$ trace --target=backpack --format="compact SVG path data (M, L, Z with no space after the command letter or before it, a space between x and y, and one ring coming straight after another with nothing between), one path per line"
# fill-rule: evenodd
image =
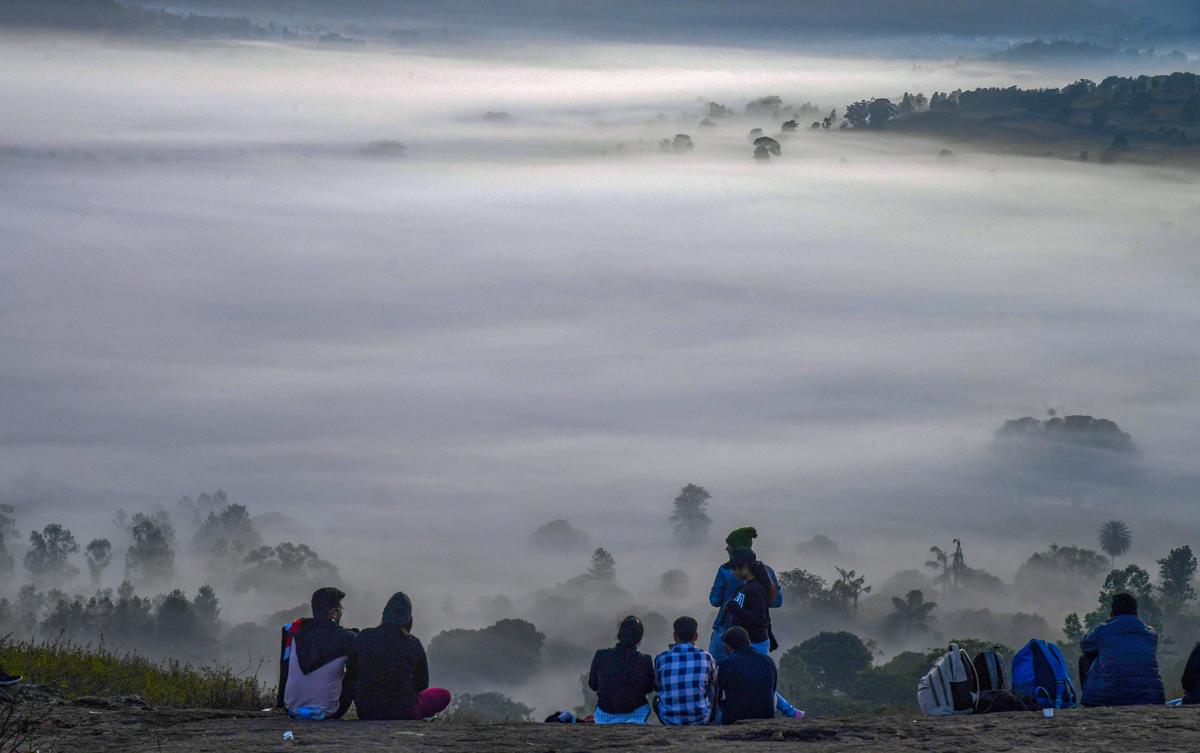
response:
M950 651L939 658L932 668L918 683L917 700L924 714L931 716L941 716L973 713L979 693L979 680L969 655L956 644L951 644Z
M1074 708L1078 703L1078 698L1063 654L1056 644L1034 638L1012 658L1012 688L1018 695L1034 697L1042 708Z
M1012 685L1005 658L997 650L985 650L976 655L973 664L979 680L980 692L991 691L1011 691Z

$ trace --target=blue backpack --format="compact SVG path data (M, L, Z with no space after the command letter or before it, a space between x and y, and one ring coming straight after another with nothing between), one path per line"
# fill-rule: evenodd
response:
M1013 657L1011 678L1013 693L1034 697L1042 708L1072 709L1078 705L1078 699L1065 658L1056 644L1034 638Z

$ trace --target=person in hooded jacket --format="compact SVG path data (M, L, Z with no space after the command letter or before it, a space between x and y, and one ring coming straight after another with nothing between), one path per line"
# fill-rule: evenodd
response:
M389 600L383 612L381 624L377 627L363 630L356 638L350 656L350 666L356 674L355 703L359 720L420 720L432 717L449 707L451 692L441 688L430 688L427 656L420 640L411 634L413 621L411 600L403 592L397 592Z
M1091 660L1083 681L1082 705L1089 706L1148 705L1165 703L1165 693L1157 660L1158 637L1156 631L1137 617L1138 607L1136 599L1129 594L1121 593L1113 596L1109 620L1093 629L1082 638L1081 647L1085 660Z
M597 705L593 721L598 724L645 724L651 710L646 696L654 691L655 673L652 658L636 650L644 634L644 628L640 619L632 615L623 619L618 628L616 647L598 650L594 655L588 678L588 686L597 693Z
M355 640L355 632L340 626L343 613L342 602L346 594L335 587L325 587L314 592L311 598L312 617L297 620L283 627L280 673L276 705L287 710L290 715L302 715L308 718L339 718L344 715L353 701L356 678L348 663L350 652Z
M738 548L731 551L730 562L735 576L740 582L740 586L724 608L730 627L740 627L746 630L753 648L763 654L769 653L771 646L771 623L768 606L775 598L775 588L768 575L764 566L758 559L754 551L748 548Z
M732 564L728 559L718 567L710 593L710 604L719 609L714 621L709 644L709 652L718 662L728 655L728 649L723 639L725 632L731 624L725 610L725 606L736 594L744 582L734 574ZM751 549L758 534L754 527L748 526L735 529L725 539L727 555L731 555L734 550L741 548ZM775 595L768 607L774 609L781 608L783 604L783 594L773 570L769 566L763 565L773 586Z

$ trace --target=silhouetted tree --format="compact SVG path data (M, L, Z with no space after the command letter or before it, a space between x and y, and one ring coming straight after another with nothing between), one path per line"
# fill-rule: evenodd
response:
M593 552L589 569L588 574L593 578L601 581L610 582L615 580L615 560L609 551L601 547Z
M853 570L846 570L839 567L835 567L839 577L834 583L831 589L834 594L843 600L852 602L853 610L857 613L860 594L870 593L873 587L865 586L865 575L859 575Z
M207 515L197 530L193 539L193 547L199 554L210 555L232 552L242 555L262 545L262 537L256 529L246 506L239 504L230 504L217 511L209 511Z
M871 102L868 108L869 124L871 128L881 129L886 127L887 122L895 116L897 112L897 106L887 98L877 98Z
M1197 569L1197 559L1188 545L1171 550L1167 557L1158 560L1160 581L1159 590L1163 596L1163 606L1171 614L1178 614L1187 602L1195 598L1196 594L1193 586L1193 582Z
M1090 629L1106 621L1109 617L1112 597L1119 593L1127 593L1135 597L1138 602L1139 617L1160 631L1162 626L1162 611L1154 596L1155 592L1149 572L1136 565L1129 565L1120 570L1114 569L1107 576L1099 594L1097 608L1084 617L1085 626Z
M445 631L433 637L429 644L430 665L438 668L439 677L447 677L446 683L489 683L501 686L515 686L522 685L536 675L541 665L541 652L546 638L532 623L517 619L505 619L480 630L456 629Z
M915 589L908 592L904 598L892 597L893 611L884 618L883 626L886 633L897 639L906 640L916 633L928 632L929 623L937 619L931 614L937 606L937 602L926 602L922 591Z
M857 128L866 126L869 122L870 118L871 101L861 100L846 106L844 114L845 120L853 127Z
M794 132L798 130L799 124L797 120L791 119L783 123L781 127L781 131L785 133L790 132Z
M15 523L15 511L12 505L0 503L0 585L7 583L13 576L15 572L15 559L8 547L9 542L16 542L18 534Z
M1109 555L1111 561L1114 566L1116 557L1125 554L1132 545L1132 534L1127 524L1119 520L1112 520L1103 524L1097 535L1098 542L1102 550Z
M786 652L781 661L786 661L788 655L793 655L801 660L818 688L829 691L849 692L853 690L853 682L857 675L871 666L872 656L870 649L855 635L846 631L830 632L826 631L810 638Z
M59 524L48 524L41 532L35 531L30 532L30 547L24 558L25 568L36 581L58 586L79 574L78 568L70 563L70 556L79 552L80 548L71 531Z
M589 541L588 535L583 531L572 526L567 520L560 519L551 521L541 526L530 534L529 544L532 549L545 550L563 553L576 552L587 548Z
M755 139L753 143L754 147L754 158L761 160L769 160L772 155L777 156L781 156L781 147L778 141L770 137L763 136Z
M702 487L689 483L684 487L674 500L674 505L670 520L674 528L674 536L679 543L686 545L702 543L706 540L712 521L705 511L711 495Z
M126 577L138 581L153 583L158 582L167 582L174 576L175 542L174 531L165 513L160 512L151 517L141 513L133 515L131 532L132 542L126 554Z
M689 585L690 580L686 572L680 569L672 569L663 573L660 579L659 590L662 594L670 598L681 599L686 597L688 593Z
M825 579L808 571L801 569L794 569L788 571L780 572L777 577L785 596L785 605L794 605L799 603L816 604L823 602L828 598Z
M94 585L99 582L104 571L111 562L112 554L112 544L107 538L97 538L88 543L85 549L85 558Z

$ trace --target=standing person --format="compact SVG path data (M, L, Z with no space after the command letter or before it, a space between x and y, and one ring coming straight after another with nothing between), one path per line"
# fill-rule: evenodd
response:
M661 722L670 726L706 724L710 721L716 694L717 667L713 657L706 651L695 646L699 638L697 621L688 615L675 620L673 627L674 642L668 650L657 655L654 660L656 697L654 708Z
M739 588L725 606L726 619L730 627L741 627L745 629L755 650L766 655L771 649L771 623L768 606L775 597L775 588L766 571L765 565L759 562L753 550L748 548L737 548L731 553L730 560L734 575L740 582Z
M710 593L710 604L718 609L709 642L709 651L718 662L728 654L723 640L724 634L729 625L724 606L736 595L743 582L734 575L732 563L728 559L718 567ZM754 527L749 526L735 529L725 539L727 555L740 548L752 549L754 540L758 535ZM770 608L781 608L783 604L783 595L774 572L769 566L765 566L769 577L775 588L775 598L769 603Z
M619 624L616 647L597 651L592 662L588 680L589 687L598 694L594 721L598 724L645 724L650 712L646 697L655 690L655 670L651 657L636 650L644 635L644 626L636 616L628 616Z
M760 653L751 648L749 635L745 629L737 626L730 628L723 637L729 655L718 664L719 720L720 724L731 724L744 719L774 719L777 681L777 670L774 662L768 655Z
M299 619L285 626L282 633L280 674L276 703L291 715L310 719L339 718L344 715L353 701L356 680L354 672L347 664L356 637L354 632L341 626L345 593L335 587L325 587L313 592L311 599L312 617Z
M358 677L355 694L358 717L364 720L419 720L433 717L449 706L451 699L449 691L439 688L430 688L427 657L421 641L411 634L413 621L411 600L401 591L390 598L383 612L381 624L377 627L364 630L358 635L352 650L350 662Z
M1090 631L1081 641L1081 648L1085 659L1091 659L1083 683L1082 702L1084 706L1151 705L1165 703L1165 692L1157 661L1158 636L1154 630L1138 618L1137 600L1131 594L1121 593L1113 596L1109 620Z

